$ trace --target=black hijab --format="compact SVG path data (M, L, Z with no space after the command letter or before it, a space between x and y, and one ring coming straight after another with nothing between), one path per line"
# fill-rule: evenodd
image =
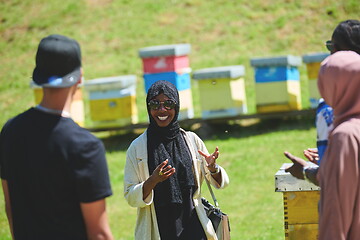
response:
M176 103L174 118L167 127L159 127L151 115L149 107L147 107L150 123L147 132L147 142L148 158L149 174L151 175L157 166L165 160L168 159L168 164L176 168L176 172L170 178L158 184L155 188L154 201L160 205L166 205L170 203L179 204L183 204L182 193L181 192L195 187L195 181L192 166L192 161L190 152L185 140L180 131L180 127L177 120L178 118L180 106L178 91L174 85L167 81L157 81L149 88L146 100L147 103L162 93L172 100Z

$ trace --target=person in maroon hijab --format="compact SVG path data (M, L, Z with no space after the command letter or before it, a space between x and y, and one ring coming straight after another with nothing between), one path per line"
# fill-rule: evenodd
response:
M333 54L339 51L345 51L349 50L360 54L360 21L356 20L346 20L339 23L333 32L331 40L326 41L326 46L332 55ZM306 179L315 184L319 185L317 178L318 169L319 168L313 165L311 167L305 160L299 157L295 156L290 153L285 151L284 155L294 163L294 164L285 171L290 172L294 177L301 179ZM304 156L310 161L318 165L317 160L320 156L316 149L308 149L304 151ZM329 133L333 128L332 124Z
M356 20L347 20L342 22L336 27L331 40L327 44L332 47L332 54L322 62L319 74L318 83L318 87L321 95L324 99L334 110L334 128L329 136L329 143L322 164L318 169L316 177L321 188L320 192L319 217L319 240L355 240L360 239L360 96L359 92L360 86L360 22ZM307 163L298 159L292 159L294 163L293 170L296 168L303 169L307 167Z
M360 96L359 92L360 86L360 55L352 51L338 51L325 60L322 64L319 76L318 84L320 93L334 110L334 129L330 135L328 149L325 154L323 163L319 169L317 177L320 184L321 190L319 218L319 240L325 240L360 239Z

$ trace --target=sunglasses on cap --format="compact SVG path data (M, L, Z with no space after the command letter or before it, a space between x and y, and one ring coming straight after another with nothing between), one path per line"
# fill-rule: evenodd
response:
M331 40L327 40L329 41L326 41L326 48L331 52L333 52L334 48L334 46Z
M176 104L173 100L169 99L170 100L166 100L162 102L161 102L155 99L149 101L148 106L151 110L159 110L161 106L162 105L166 110L170 110L175 108Z

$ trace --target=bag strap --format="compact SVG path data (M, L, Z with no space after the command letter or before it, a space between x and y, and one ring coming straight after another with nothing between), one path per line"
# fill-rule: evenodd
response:
M215 206L218 208L219 206L218 202L213 191L211 186L207 178L206 179L206 174L204 168L205 168L204 163L204 159L202 162L201 170L203 174L208 188L212 198ZM191 142L192 146L195 151L195 154L199 156L199 154L197 150L198 149L194 147L197 146L194 139L194 135L189 133L185 131L186 136L187 135ZM199 158L202 159L202 157Z
M219 208L219 205L214 193L210 184L208 180L205 175L204 168L206 166L203 166L202 170L204 175L205 180L208 188L213 200L216 207ZM203 164L204 165L204 161Z

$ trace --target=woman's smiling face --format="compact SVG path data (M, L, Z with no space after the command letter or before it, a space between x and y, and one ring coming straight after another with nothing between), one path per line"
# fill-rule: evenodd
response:
M160 102L160 106L157 110L150 108L150 113L152 117L156 122L159 127L165 127L169 125L174 118L175 116L175 108L169 109L168 109L164 107L164 102L171 99L167 97L167 96L162 93L161 93L151 100L156 100Z

